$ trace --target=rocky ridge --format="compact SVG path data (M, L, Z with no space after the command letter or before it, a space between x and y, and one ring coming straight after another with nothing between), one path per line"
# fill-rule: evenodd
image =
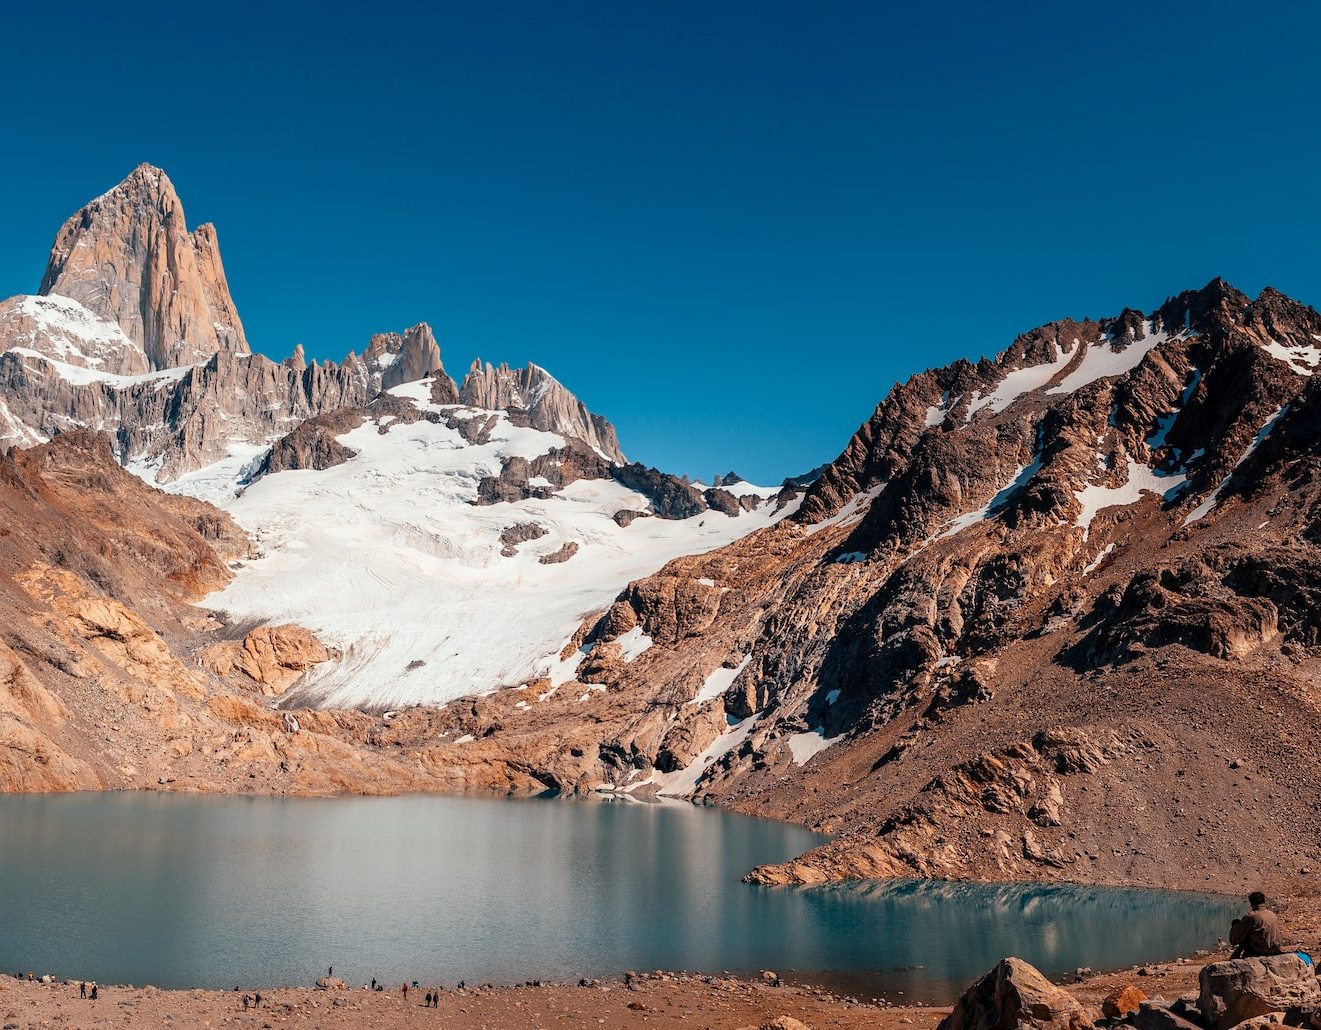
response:
M307 362L301 346L282 363L251 352L227 283L212 225L188 231L181 201L164 171L142 164L121 183L74 214L57 233L38 296L17 296L0 303L0 446L28 446L77 429L111 432L118 460L153 482L164 484L221 463L232 485L239 485L263 462L265 449L312 417L366 405L397 385L429 378L436 402L516 411L532 425L579 439L610 461L623 461L613 426L588 409L542 368L475 367L465 381L466 401L444 370L434 333L427 324L373 336L360 356L351 350L342 362Z
M1057 322L1022 336L998 359L925 372L896 387L786 520L707 555L684 558L628 588L565 649L583 651L576 677L602 691L593 734L568 736L553 759L516 719L501 720L502 754L539 755L546 778L561 789L672 793L808 823L841 836L797 861L756 871L759 882L817 882L831 878L910 875L1222 887L1262 879L1290 885L1316 858L1316 814L1302 800L1320 768L1308 741L1318 728L1315 606L1317 479L1315 368L1321 363L1321 316L1270 289L1253 301L1218 280L1145 314L1133 310L1100 322ZM649 646L630 657L627 641L640 636ZM541 729L552 712L533 705Z

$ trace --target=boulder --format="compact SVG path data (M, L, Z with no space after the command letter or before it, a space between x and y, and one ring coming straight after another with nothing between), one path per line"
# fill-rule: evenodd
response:
M1145 993L1137 987L1132 985L1128 985L1109 995L1102 1001L1102 1012L1104 1016L1111 1019L1124 1017L1137 1011L1141 1002L1147 1000Z
M1210 1030L1226 1030L1247 1020L1292 1008L1314 1005L1321 1001L1321 990L1311 967L1294 953L1284 955L1241 959L1212 963L1203 968L1200 975L1200 1009Z
M1276 1011L1248 1019L1236 1024L1235 1030L1280 1030L1286 1023L1286 1013L1282 1011Z
M1134 1012L1128 1016L1127 1022L1139 1030L1200 1030L1197 1024L1161 1004L1149 1001L1142 1001Z
M317 979L316 984L317 989L322 990L346 990L346 982L341 978L332 976L322 977Z
M996 1030L1009 1027L1025 1027L1055 1030L1085 1030L1100 1017L1096 1012L1087 1008L1067 992L1051 983L1034 967L1018 958L1008 957L966 991L939 1025L938 1030Z

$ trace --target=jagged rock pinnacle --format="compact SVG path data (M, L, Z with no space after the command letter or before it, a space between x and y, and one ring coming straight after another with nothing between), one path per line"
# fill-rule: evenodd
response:
M152 367L157 369L197 363L220 351L248 353L248 343L226 281L214 227L207 223L189 233L181 202L168 176L159 168L142 163L118 186L91 201L63 224L55 239L39 292L73 298L93 313L118 324L127 337L143 349Z

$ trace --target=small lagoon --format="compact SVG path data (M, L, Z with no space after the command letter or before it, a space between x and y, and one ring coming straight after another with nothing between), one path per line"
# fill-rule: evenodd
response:
M1043 885L985 885L908 881L787 888L744 885L739 878L755 865L789 859L823 840L804 828L688 806L444 797L289 799L131 793L0 797L0 969L165 987L249 988L309 983L332 967L354 987L374 977L388 984L563 980L655 969L752 972L767 968L806 979L833 979L865 994L903 990L908 1000L947 1001L1005 954L1017 954L1053 975L1084 965L1100 969L1167 958L1214 944L1239 906L1220 896Z

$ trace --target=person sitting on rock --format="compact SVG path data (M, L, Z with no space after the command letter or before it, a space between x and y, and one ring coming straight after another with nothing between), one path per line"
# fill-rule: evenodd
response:
M1248 914L1232 921L1229 941L1234 948L1231 958L1271 956L1282 954L1283 939L1276 913L1267 908L1265 895L1258 890L1249 895L1251 910Z

